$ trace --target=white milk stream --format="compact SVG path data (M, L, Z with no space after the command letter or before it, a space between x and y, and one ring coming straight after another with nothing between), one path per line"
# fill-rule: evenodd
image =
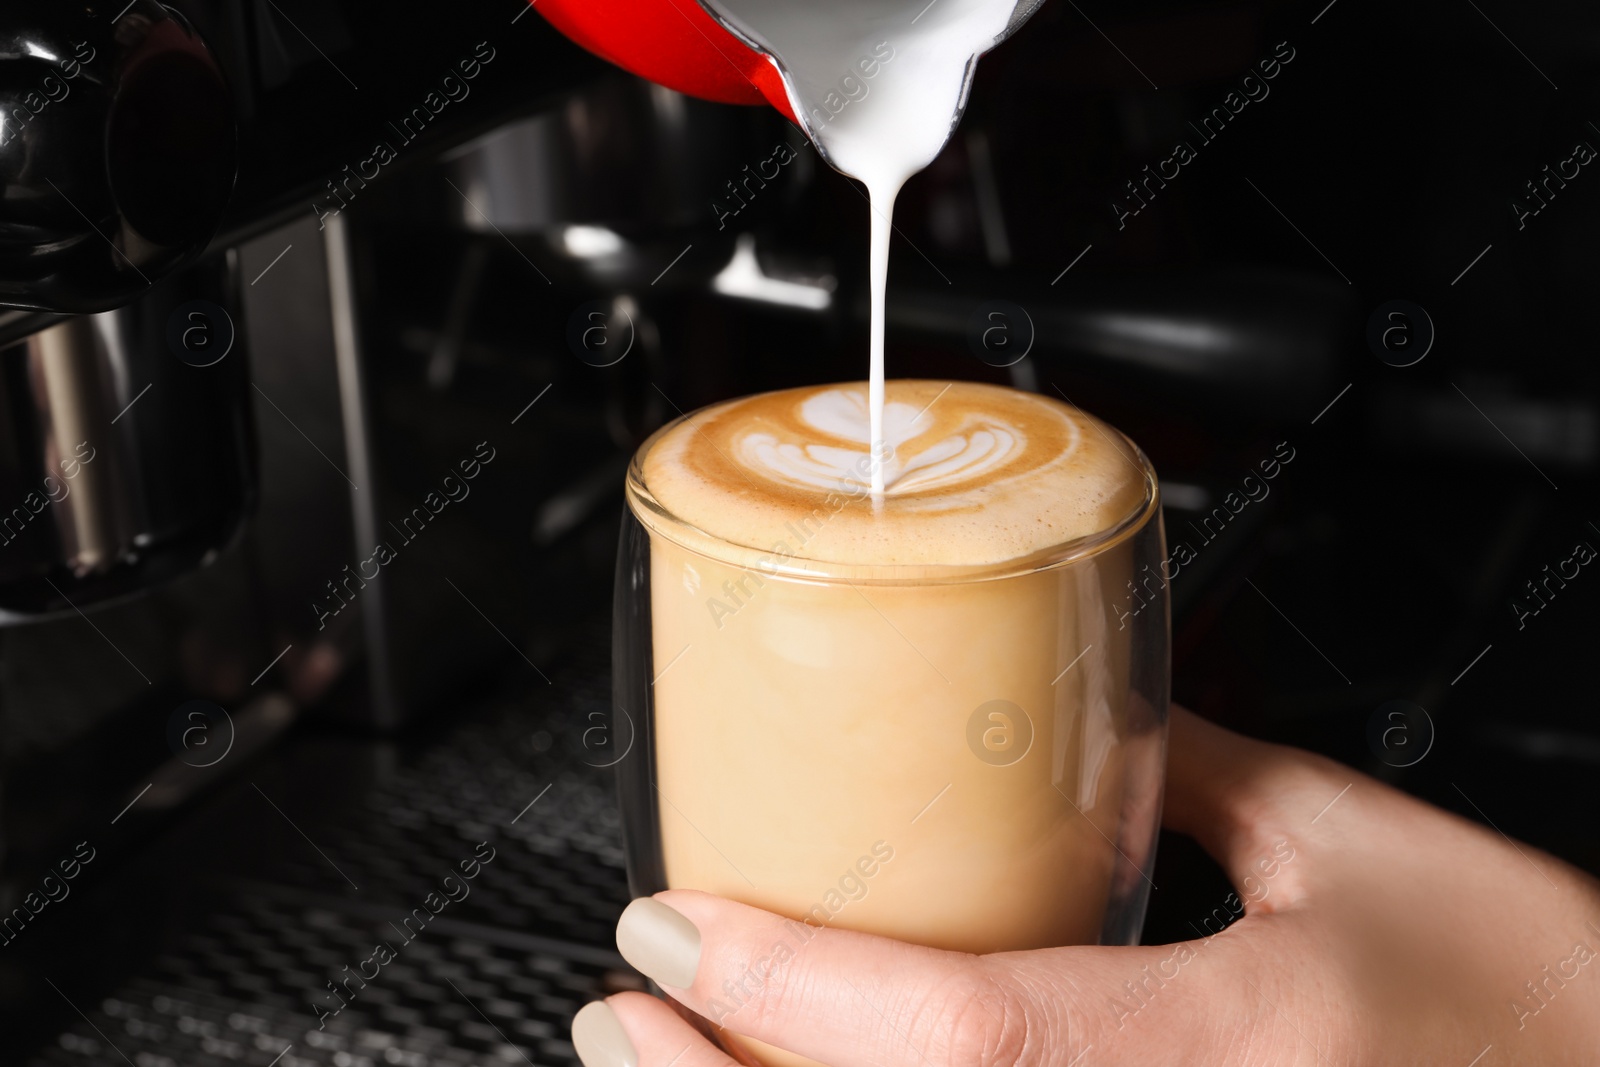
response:
M869 407L872 493L879 500L885 488L884 384L885 300L894 201L906 180L934 160L959 122L978 59L1035 10L1039 0L703 0L701 5L739 37L768 56L782 74L794 112L828 163L868 186L871 214L870 274L871 296Z

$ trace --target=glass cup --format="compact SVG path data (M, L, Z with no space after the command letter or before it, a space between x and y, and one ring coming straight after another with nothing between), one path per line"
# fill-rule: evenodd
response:
M643 476L643 459L671 425L644 442L629 469L614 601L614 699L619 739L630 745L617 767L630 890L635 897L670 888L699 889L786 915L797 954L816 926L849 928L934 947L980 953L1070 945L1136 943L1143 919L1161 807L1169 685L1169 618L1157 478L1143 454L1120 434L1117 442L1145 487L1138 504L1103 530L1014 561L976 566L850 566L809 559L803 545L826 534L827 514L786 520L772 534L794 553L767 557L686 524L657 502ZM760 966L706 1009L713 1024L736 1027L738 1007L760 990ZM807 1062L739 1037L736 1042L768 1064Z

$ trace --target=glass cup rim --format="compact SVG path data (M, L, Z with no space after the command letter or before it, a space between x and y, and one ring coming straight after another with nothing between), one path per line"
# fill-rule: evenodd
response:
M624 484L626 506L648 532L715 564L755 570L766 578L823 584L892 585L937 585L997 580L1058 569L1103 553L1138 533L1161 509L1159 482L1150 460L1139 446L1114 426L1096 419L1136 456L1144 484L1143 498L1107 529L1067 540L1012 559L978 564L846 564L791 555L772 562L773 553L704 530L674 514L657 500L643 477L643 459L662 436L705 411L728 401L717 401L681 415L662 425L641 443L630 460ZM730 557L734 553L768 559L770 566L752 565ZM711 546L727 546L735 552L719 556ZM1071 404L1067 406L1091 418L1096 417Z

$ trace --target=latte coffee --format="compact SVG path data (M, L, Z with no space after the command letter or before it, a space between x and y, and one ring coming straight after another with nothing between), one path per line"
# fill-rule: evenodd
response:
M786 390L715 405L665 427L641 448L627 479L629 510L643 530L635 539L634 593L649 609L619 614L618 657L649 663L630 684L619 667L617 703L638 708L645 770L621 768L634 892L697 887L816 925L862 930L936 947L980 953L1136 938L1159 804L1167 676L1167 618L1155 477L1137 447L1104 423L1052 399L985 384L890 380L884 410L883 492L872 493L867 387L861 383ZM759 977L708 1010L715 1022L730 1022ZM803 952L807 928L797 923L793 953ZM795 1062L764 1048L762 1062Z

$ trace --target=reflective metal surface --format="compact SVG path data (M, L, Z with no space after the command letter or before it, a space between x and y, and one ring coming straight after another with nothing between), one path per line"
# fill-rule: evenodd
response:
M131 593L191 567L234 537L254 499L254 443L248 417L248 372L236 322L226 256L213 269L186 271L127 308L62 321L0 352L0 622L11 622Z
M491 238L512 237L553 281L623 292L647 286L670 266L672 287L701 283L729 261L737 229L727 225L710 234L704 232L715 217L714 198L745 176L740 170L771 152L773 127L763 113L708 103L630 77L612 76L576 92L559 109L506 125L454 154L447 165L451 184L441 186L447 213L461 226ZM760 198L742 224L769 215L804 187L801 176L786 191Z
M119 306L204 249L221 221L237 171L236 131L230 91L211 50L185 19L153 0L104 3L63 4L41 0L10 0L0 26L0 306L83 313Z

